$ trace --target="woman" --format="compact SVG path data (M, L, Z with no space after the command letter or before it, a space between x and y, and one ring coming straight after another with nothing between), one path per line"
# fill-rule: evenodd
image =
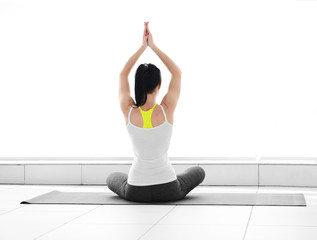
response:
M184 198L187 194L204 180L205 174L204 169L198 166L189 168L182 174L177 175L168 158L168 150L172 133L173 125L173 115L180 95L181 83L181 71L175 63L154 44L152 35L149 30L147 21L145 25L142 45L136 53L129 59L120 75L119 96L121 109L125 117L128 132L132 141L135 157L129 172L129 174L118 172L111 173L107 179L108 188L121 197L127 200L139 202L151 202L174 201ZM160 71L154 64L141 64L137 69L135 76L135 102L130 95L128 77L129 73L139 57L145 51L147 47L151 48L163 62L171 73L172 77L168 90L160 105L156 105L156 98L159 92L161 85L161 76Z

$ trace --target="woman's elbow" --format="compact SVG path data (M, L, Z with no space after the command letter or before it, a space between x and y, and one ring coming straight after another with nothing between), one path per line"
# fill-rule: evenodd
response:
M177 76L181 76L182 73L180 69L179 68L174 72L173 71L172 75Z

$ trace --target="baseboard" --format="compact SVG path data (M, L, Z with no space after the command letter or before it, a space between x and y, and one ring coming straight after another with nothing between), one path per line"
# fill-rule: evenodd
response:
M200 185L225 186L287 186L310 187L317 187L317 158L277 158L273 157L243 158L235 158L231 157L225 158L186 158L181 157L175 158L171 157L170 160L177 174L183 172L189 167L198 165L204 168L206 173L205 179ZM134 158L0 158L0 184L63 184L86 185L106 185L106 178L112 172L118 171L127 173Z

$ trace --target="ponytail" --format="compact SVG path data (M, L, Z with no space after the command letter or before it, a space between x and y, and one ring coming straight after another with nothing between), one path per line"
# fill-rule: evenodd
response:
M155 89L161 82L161 74L159 69L154 65L150 63L148 64L141 64L137 69L135 76L135 99L136 103L137 104L133 105L137 107L142 106L146 103L147 99L147 95L148 93L152 93Z

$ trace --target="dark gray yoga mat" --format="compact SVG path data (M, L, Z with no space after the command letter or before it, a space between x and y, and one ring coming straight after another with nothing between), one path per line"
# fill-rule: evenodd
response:
M135 202L124 200L114 193L96 192L69 192L53 191L22 202L20 204L79 204L102 205L145 205L143 204L150 205L248 205L271 206L306 206L306 202L303 194L257 193L190 193L182 200L170 202Z

